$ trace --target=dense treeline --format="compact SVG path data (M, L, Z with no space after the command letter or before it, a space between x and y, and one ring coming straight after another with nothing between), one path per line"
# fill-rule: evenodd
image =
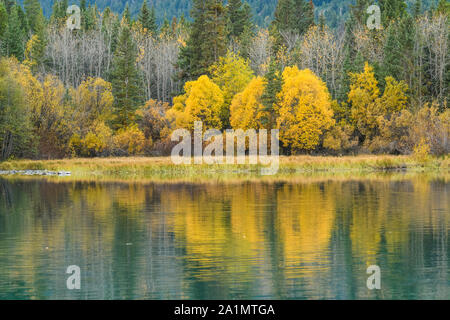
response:
M317 19L323 14L327 24L332 27L336 27L342 23L348 18L350 10L350 5L354 4L355 0L312 0L316 9L315 14ZM159 25L163 24L165 19L169 19L174 16L178 18L183 16L188 17L192 6L192 0L148 0L148 4L156 9L156 19ZM256 24L261 27L268 27L272 21L275 10L277 4L277 0L246 0L252 9L253 19ZM142 3L142 0L85 0L86 5L96 5L101 12L108 7L114 12L122 14L128 4L131 16L135 17L139 14ZM45 16L49 17L52 12L53 0L40 0ZM429 9L440 0L422 0L422 9ZM415 0L405 0L409 8L414 6ZM69 3L80 4L80 0L74 0Z
M46 19L38 0L24 0L24 9L12 0L0 0L0 137L1 159L14 157L45 158L145 154L166 154L171 149L170 133L177 128L192 128L194 121L203 120L204 128L279 129L283 153L344 153L367 152L402 154L447 154L449 150L450 113L448 106L450 75L449 24L450 4L443 0L429 10L418 0L410 7L402 0L380 0L382 27L372 31L366 28L368 0L359 0L350 7L347 21L331 29L310 0L279 0L269 28L260 28L255 25L251 7L240 0L229 0L225 6L221 0L193 0L190 21L182 17L158 26L155 8L144 1L135 18L127 5L120 16L108 7L103 12L81 0L81 30L69 30L66 26L68 0L55 1L51 16Z

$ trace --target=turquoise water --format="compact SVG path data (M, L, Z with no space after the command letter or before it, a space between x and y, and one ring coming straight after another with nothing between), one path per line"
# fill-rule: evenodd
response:
M426 177L396 178L381 176L368 179L297 179L292 181L211 183L67 182L62 178L58 180L0 180L0 299L450 299L449 255L450 205L449 201L450 183L442 179L430 179ZM381 290L368 290L366 268L371 265L379 265L381 272ZM68 290L66 268L75 264L81 269L81 290Z

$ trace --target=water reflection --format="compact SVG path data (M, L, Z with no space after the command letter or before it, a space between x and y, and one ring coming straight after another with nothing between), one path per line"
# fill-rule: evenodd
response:
M376 298L381 299L402 298L449 299L450 292L448 234L450 228L449 183L442 179L429 179L420 176L410 179L392 179L388 177L372 179L336 179L225 183L196 184L183 183L72 182L37 180L0 180L0 299L237 299L273 298L278 299L355 299ZM382 290L369 291L366 287L366 268L372 264L380 265L382 274ZM66 288L66 267L74 264L80 266L82 274L81 291L71 291Z

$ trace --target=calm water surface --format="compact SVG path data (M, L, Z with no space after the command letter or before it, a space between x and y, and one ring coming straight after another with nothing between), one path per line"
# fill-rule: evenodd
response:
M410 179L395 179L384 177L365 179L300 179L286 182L192 183L176 183L71 182L38 180L0 180L0 299L401 299L450 299L449 249L450 211L450 183L443 179L430 179L418 176ZM373 263L381 267L381 290L369 291L366 286L366 268ZM77 264L81 269L81 290L68 290L66 286L66 267Z

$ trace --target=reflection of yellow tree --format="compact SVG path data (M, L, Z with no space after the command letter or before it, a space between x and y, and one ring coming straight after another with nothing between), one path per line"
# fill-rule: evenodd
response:
M187 257L190 261L195 263L202 272L197 275L203 280L213 280L217 278L217 274L227 274L226 281L243 282L254 277L252 269L262 267L255 257L262 256L267 249L267 242L263 232L266 225L264 221L265 217L259 210L258 205L267 201L268 197L264 187L257 187L256 191L254 186L245 185L232 188L202 188L189 192L182 190L165 195L163 209L174 212L174 231L177 238L183 241L186 247Z
M171 263L173 256L167 253L175 246L183 248L185 265L170 267L176 276L181 277L176 286L186 280L183 285L190 285L192 277L197 281L212 281L247 292L256 286L254 281L260 281L262 272L268 288L273 289L270 277L282 281L290 279L301 280L315 297L323 296L321 283L331 275L332 257L331 237L335 222L339 222L336 232L341 238L333 242L333 248L339 245L352 265L378 264L377 256L384 256L389 268L412 260L422 265L425 258L424 236L435 238L433 249L441 257L446 257L446 246L437 244L445 241L450 223L448 198L446 194L447 181L430 181L423 178L409 179L402 181L381 178L370 180L315 181L311 183L298 180L294 183L276 184L260 182L228 185L224 184L199 185L168 184L160 185L132 183L37 183L30 189L33 196L24 197L13 208L13 214L4 215L5 225L20 241L0 239L0 246L6 248L0 255L0 269L15 283L24 282L33 297L41 297L54 283L42 284L42 273L65 269L67 260L87 261L106 280L111 257L124 259L132 265L134 274L150 274L156 278L163 275L152 273L152 263L162 264L162 260ZM146 231L148 238L125 247L126 236ZM436 262L439 273L435 278L445 283L447 265L444 258ZM152 289L151 284L132 277L132 285L140 292ZM366 275L364 271L353 269L351 274L364 284ZM161 286L160 296L170 297L173 287ZM67 292L63 282L56 295L64 298ZM15 268L9 268L8 256L14 256ZM446 289L442 284L436 296L442 296ZM359 291L355 295L364 298L367 290ZM164 249L164 255L154 248L155 244ZM343 265L342 270L348 270L349 266ZM350 253L343 241L351 247ZM133 252L131 258L124 255ZM276 277L279 270L282 278Z
M325 261L321 261L322 257L326 258L329 252L329 247L335 214L335 209L334 196L329 187L322 192L317 184L311 185L286 185L278 191L277 198L278 211L277 218L277 227L279 228L280 238L283 248L287 277L293 276L301 270L298 268L299 264L303 264L307 265L325 263ZM303 267L301 272L306 272ZM308 271L314 268L307 268Z
M175 213L173 220L174 226L174 231L178 239L184 241L186 247L187 255L193 258L199 264L207 268L215 266L214 258L222 256L227 241L226 214L223 209L222 203L218 201L216 193L214 196L214 191L206 193L204 190L196 190L195 200L191 193L185 190L179 190L176 192L170 192L162 199L163 203L162 207L167 209Z

